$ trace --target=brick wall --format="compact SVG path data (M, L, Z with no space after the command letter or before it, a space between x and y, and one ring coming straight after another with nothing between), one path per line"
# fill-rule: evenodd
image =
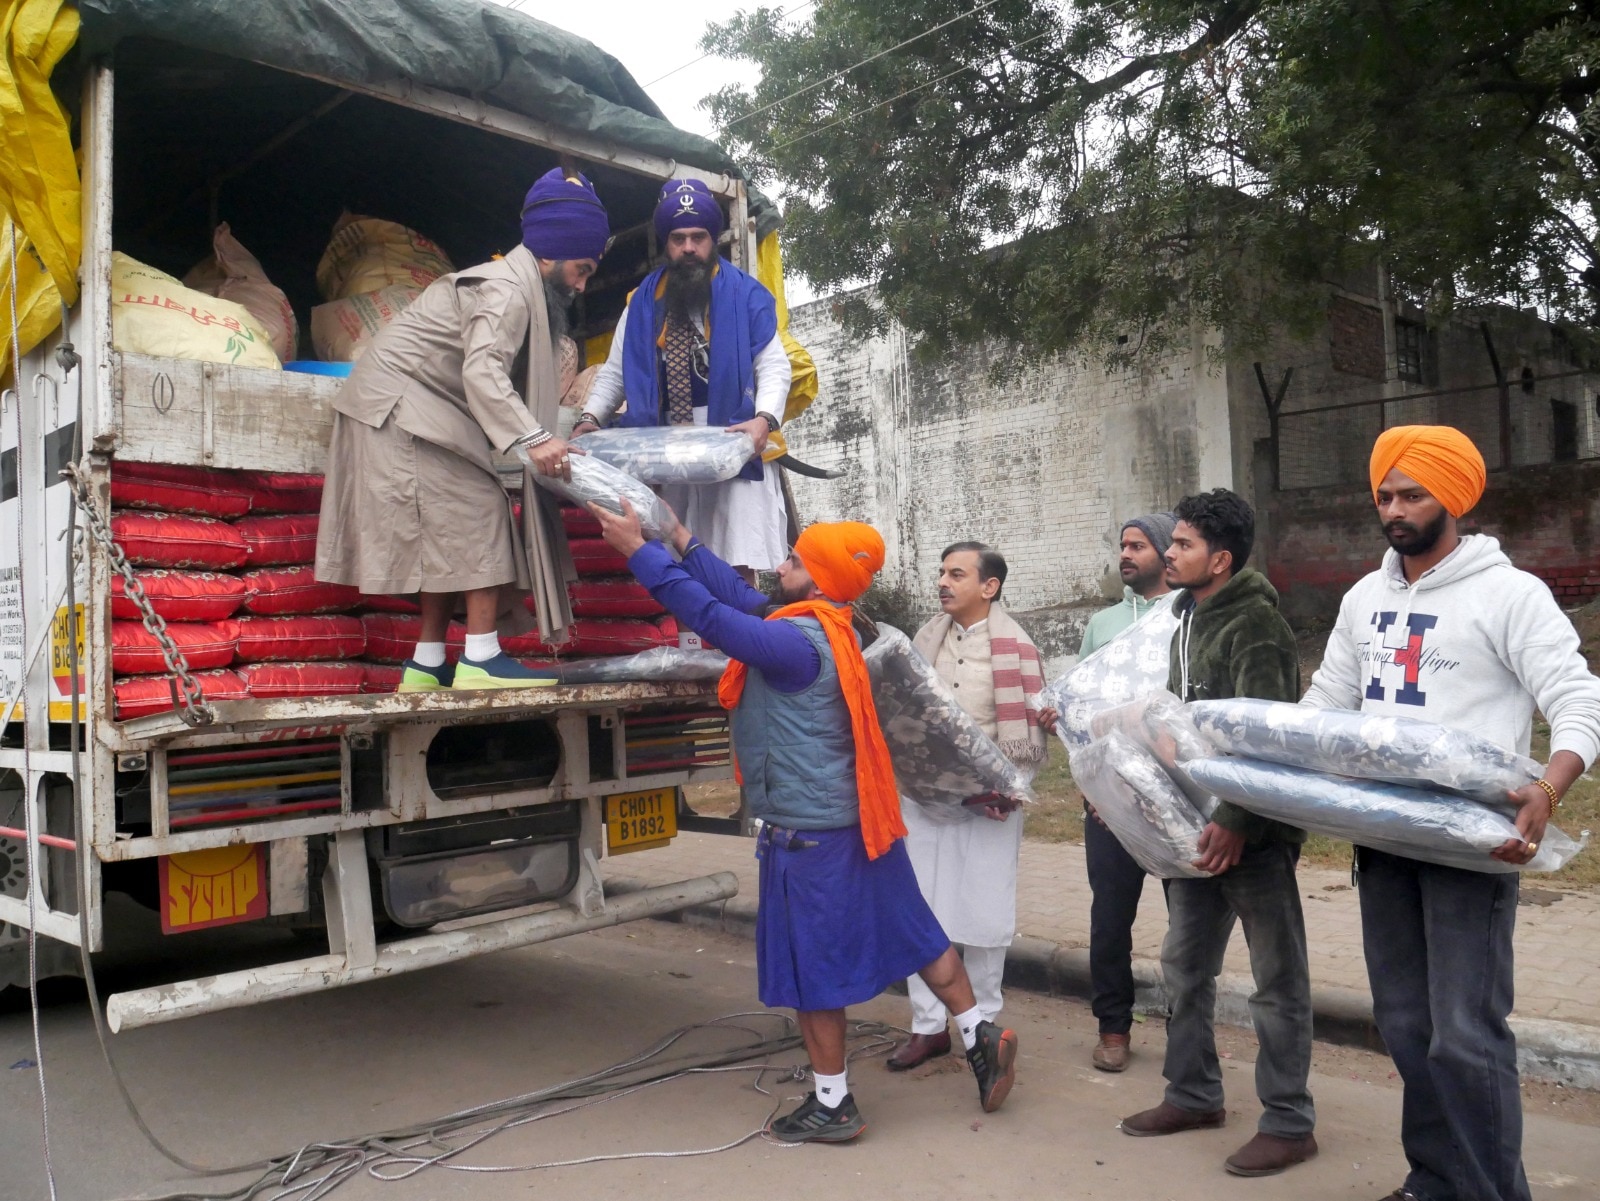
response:
M1484 497L1462 528L1496 536L1515 565L1546 580L1563 607L1573 607L1600 597L1600 462L1592 461L1532 466L1492 474ZM1280 492L1269 501L1270 573L1292 623L1332 622L1344 592L1359 578L1376 567L1385 548L1370 495L1362 486Z

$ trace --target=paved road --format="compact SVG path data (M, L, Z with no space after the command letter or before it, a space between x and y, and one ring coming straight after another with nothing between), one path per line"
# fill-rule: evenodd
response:
M279 1152L305 1142L388 1128L562 1081L617 1061L674 1027L755 1007L751 943L660 923L644 923L347 989L120 1035L114 1045L150 1123L190 1156L223 1163ZM1399 1181L1403 1164L1394 1138L1400 1100L1384 1058L1318 1047L1319 1160L1278 1179L1239 1183L1221 1173L1220 1161L1254 1126L1249 1040L1236 1032L1226 1038L1230 1128L1153 1143L1118 1134L1116 1120L1159 1096L1160 1027L1139 1026L1135 1067L1120 1078L1086 1070L1093 1020L1078 1002L1015 994L1009 1015L1024 1048L1019 1083L1001 1114L981 1115L970 1078L953 1060L896 1078L872 1060L855 1067L852 1082L870 1124L853 1146L785 1148L758 1141L705 1158L639 1160L510 1175L434 1172L397 1184L358 1179L334 1195L340 1201L482 1201L509 1197L650 1196L655 1201L749 1197L811 1201L820 1196L939 1199L1069 1197L1146 1201L1231 1199L1317 1201L1377 1198ZM638 1150L703 1148L731 1141L761 1125L774 1103L754 1090L749 1072L694 1077L498 1137L474 1153L476 1164L525 1163ZM81 1003L67 992L45 1014L55 1159L62 1200L151 1197L186 1180L145 1146L112 1094ZM1538 1201L1600 1198L1600 1138L1595 1137L1596 1109L1549 1092L1530 1097L1528 1156ZM0 1193L9 1201L44 1199L34 1072L20 1068L0 1074ZM32 1056L26 1011L0 1013L0 1068ZM159 942L171 973L207 957L204 935ZM861 1008L859 1015L901 1021L904 1001L890 997ZM124 986L151 973L113 968L106 975Z

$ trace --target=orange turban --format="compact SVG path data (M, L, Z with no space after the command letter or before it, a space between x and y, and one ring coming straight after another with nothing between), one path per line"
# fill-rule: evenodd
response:
M1375 495L1389 471L1396 469L1427 489L1451 515L1458 518L1473 508L1483 494L1486 484L1486 467L1483 457L1471 439L1457 429L1446 426L1409 425L1387 429L1377 438L1370 461L1370 481Z
M882 568L885 558L885 545L880 534L870 526L859 522L815 523L802 532L793 549L818 589L832 601L848 603L854 601L868 589L876 572Z

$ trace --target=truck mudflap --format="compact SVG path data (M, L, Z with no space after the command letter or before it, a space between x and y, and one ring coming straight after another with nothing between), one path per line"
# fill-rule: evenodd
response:
M739 892L736 875L722 872L607 899L585 906L572 905L420 935L379 945L371 937L370 895L346 889L345 907L359 910L362 899L368 904L364 937L345 940L335 924L330 924L330 943L343 942L344 947L324 955L115 994L106 1003L109 1028L119 1031L390 976L488 952L525 946L731 898ZM328 897L330 919L338 909L336 896Z

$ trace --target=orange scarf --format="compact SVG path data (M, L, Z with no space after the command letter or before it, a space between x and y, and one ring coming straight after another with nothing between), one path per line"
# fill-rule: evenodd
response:
M773 612L767 620L806 616L817 618L826 633L850 716L856 748L856 770L862 837L869 859L876 859L889 850L895 840L906 835L889 752L879 724L867 668L851 624L852 610L820 599L792 603ZM724 709L734 710L742 696L749 667L736 660L728 665L719 685L718 698Z

